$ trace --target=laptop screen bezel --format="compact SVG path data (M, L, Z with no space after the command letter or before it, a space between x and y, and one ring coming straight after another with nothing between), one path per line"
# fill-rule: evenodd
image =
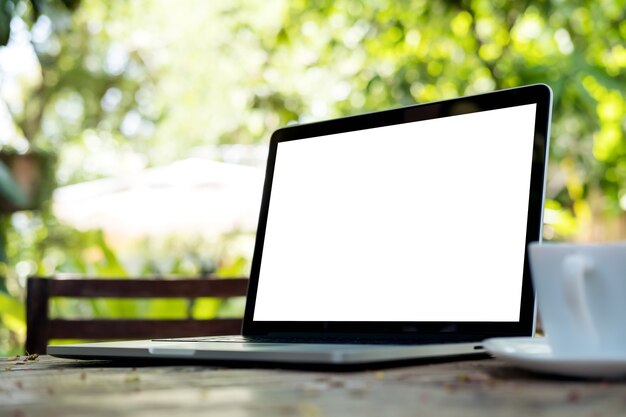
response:
M307 124L293 125L275 131L270 140L265 180L260 211L242 331L243 335L289 334L306 335L330 334L335 335L404 335L417 338L436 338L450 340L481 340L487 337L529 335L534 332L535 316L535 296L531 281L528 262L527 247L530 242L541 240L546 173L552 100L551 88L543 83L527 86L441 101L410 106ZM524 263L519 320L515 322L418 322L324 321L253 321L254 313L272 184L278 146L280 142L290 141L411 122L518 106L536 103L536 112L528 209Z

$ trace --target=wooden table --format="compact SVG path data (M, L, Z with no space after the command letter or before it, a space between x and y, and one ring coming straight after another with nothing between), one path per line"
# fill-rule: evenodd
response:
M626 381L584 381L542 377L513 368L499 361L491 359L423 365L383 370L346 373L263 369L229 369L198 365L143 366L133 367L109 362L66 360L42 356L29 361L24 357L0 360L0 416L20 417L41 416L201 416L205 415L228 416L441 416L561 416L576 417L626 416Z

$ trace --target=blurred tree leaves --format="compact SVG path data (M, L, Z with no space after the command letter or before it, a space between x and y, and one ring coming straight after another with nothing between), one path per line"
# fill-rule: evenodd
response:
M259 2L250 0L228 5L205 5L193 15L184 8L166 9L160 1L108 4L84 1L71 18L71 25L56 23L49 37L33 43L42 66L42 83L30 90L23 111L13 111L14 118L24 136L42 147L62 149L61 182L74 182L102 175L102 170L69 169L69 156L101 147L131 150L153 163L184 156L186 149L206 143L254 143L266 141L273 129L291 122L303 122L539 82L549 83L555 92L548 196L579 220L573 228L547 226L546 237L560 239L601 239L596 222L620 216L626 203L626 151L624 143L624 68L626 64L624 1L552 1L532 2L461 0L434 3L421 0L364 2L307 0ZM39 11L57 2L4 0L4 5L29 4ZM186 27L171 24L173 18L187 23Z
M10 37L11 29L10 25L12 17L19 17L28 22L35 22L40 16L50 14L62 8L68 11L74 11L79 5L81 0L0 0L0 46L4 46L8 44Z
M151 89L151 81L141 56L135 51L126 49L115 43L102 23L126 12L127 5L93 3L82 9L78 0L2 0L2 10L9 10L8 16L13 18L12 30L13 48L23 56L29 54L23 40L28 39L37 58L27 75L16 79L9 77L3 82L12 93L4 95L7 110L15 127L16 135L29 142L29 148L58 152L64 167L67 153L83 151L86 143L105 142L124 148L127 139L136 139L132 131L139 124L150 125L160 118L160 110L145 104L148 99L145 92ZM86 169L65 173L61 171L61 182L65 183L94 178ZM145 150L139 141L136 145L139 151Z
M0 4L0 45L7 45L10 35L10 22L13 15L13 11L15 6L15 1L11 0L3 0Z

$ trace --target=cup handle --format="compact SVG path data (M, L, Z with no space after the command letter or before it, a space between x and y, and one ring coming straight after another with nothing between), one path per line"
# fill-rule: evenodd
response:
M563 281L564 293L566 304L573 313L588 338L595 343L597 340L597 332L594 326L588 303L585 289L586 281L592 277L593 265L591 260L579 254L573 254L565 257L562 263Z

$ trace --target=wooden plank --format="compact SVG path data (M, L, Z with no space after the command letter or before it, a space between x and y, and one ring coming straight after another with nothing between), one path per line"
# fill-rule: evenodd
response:
M161 320L129 319L117 320L109 319L75 320L54 319L49 321L51 339L90 339L94 340L115 339L142 339L207 335L231 335L240 334L242 319L188 320Z
M238 296L245 296L247 292L248 278L211 278L209 279L89 279L51 279L49 285L50 296L59 297L100 298L104 297L119 298L172 298L179 297L183 298L214 297L224 298Z
M44 356L28 361L23 357L4 361L0 367L0 416L63 417L99 416L134 417L142 416L169 417L204 415L231 416L383 416L404 417L427 416L458 417L516 417L520 416L557 417L626 416L626 381L579 380L537 375L519 370L501 361L489 360L440 363L358 372L324 372L266 369L230 369L222 367L206 366L206 362L171 364L160 366L158 361L149 366L145 363L68 360Z

